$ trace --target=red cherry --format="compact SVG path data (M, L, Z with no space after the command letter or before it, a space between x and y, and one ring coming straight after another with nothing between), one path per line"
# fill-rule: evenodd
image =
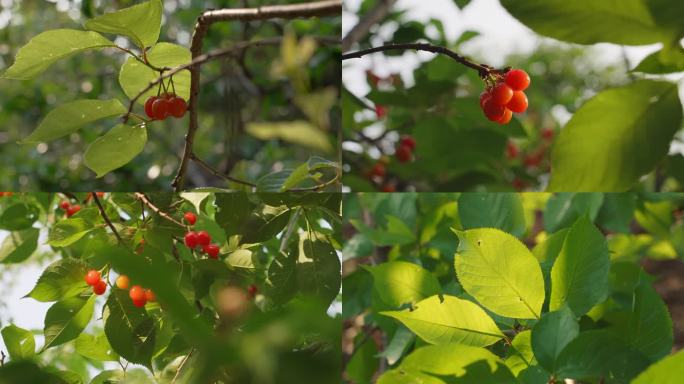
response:
M186 101L182 98L178 97L173 97L169 99L169 111L170 115L175 116L173 117L179 118L183 117L187 109L187 105Z
M153 97L149 97L145 103L144 108L146 115L150 118L154 118L153 109L153 103L159 98L155 96L151 96Z
M506 106L509 109L513 112L518 113L525 112L528 106L528 101L527 97L524 92L520 91L515 91L511 99Z
M248 292L250 296L254 297L258 292L258 287L255 285L253 284L248 287Z
M507 144L506 151L506 155L509 159L513 159L517 157L519 153L519 150L516 144L510 141Z
M152 105L152 113L154 118L158 120L164 120L169 114L169 100L161 98L154 101Z
M81 207L80 205L72 205L74 206L69 206L66 211L66 216L69 217L73 216L73 215L79 211L80 211Z
M506 108L504 111L504 114L498 121L499 124L503 125L507 124L511 121L512 117L512 112L510 109Z
M383 164L379 162L375 164L371 170L371 176L375 176L382 177L384 176L386 172L384 164Z
M190 212L186 212L184 215L184 220L191 226L195 224L197 219L196 215L194 213Z
M136 300L132 300L134 306L139 307L144 307L146 303L146 299L144 298L142 299Z
M156 296L152 290L148 289L147 289L144 291L145 299L147 302L156 302Z
M505 78L505 83L511 88L515 91L522 91L528 88L530 84L530 78L528 74L524 71L520 69L515 69L506 73Z
M409 136L403 136L400 141L400 145L406 146L410 148L412 151L415 150L416 146L416 141L413 137Z
M519 178L517 177L513 179L512 183L511 183L514 188L515 189L519 191L524 189L526 187L526 183L522 180Z
M63 210L67 210L70 206L70 202L65 200L61 202L60 201L59 207Z
M553 138L554 134L554 130L551 128L546 128L541 131L541 135L544 139L549 140Z
M210 244L211 242L211 236L205 231L199 231L197 234L197 244L201 246L205 246Z
M198 244L198 237L197 233L193 231L190 231L185 234L184 241L186 246L191 249L195 248Z
M102 280L98 280L94 286L93 284L93 292L97 295L102 295L106 290L106 283Z
M513 91L508 85L504 83L500 83L493 88L491 94L492 92L492 98L497 104L502 105L506 105L510 101L513 96Z
M410 147L402 145L401 145L396 149L395 156L401 163L405 163L411 160L412 156L412 151Z
M485 101L483 109L485 116L491 121L497 122L504 116L505 112L505 107L496 103L493 99L494 98L490 98Z
M396 187L392 184L386 184L382 186L381 191L389 193L396 192Z
M486 101L490 99L492 96L490 92L485 90L480 95L480 99L479 97L480 103L481 110L482 109L484 109L484 105Z
M387 113L387 108L381 105L376 105L375 108L376 115L378 119L381 119L385 117Z
M86 275L85 277L85 281L88 285L93 286L94 286L100 281L101 275L99 271L95 270L89 270Z
M529 168L538 166L541 163L543 154L541 153L537 153L535 154L530 154L526 156L525 157L523 161L524 165Z
M145 300L145 290L139 285L135 285L130 289L129 293L129 297L134 301L139 300Z
M210 258L217 259L220 251L220 248L215 244L208 244L203 247L203 250Z

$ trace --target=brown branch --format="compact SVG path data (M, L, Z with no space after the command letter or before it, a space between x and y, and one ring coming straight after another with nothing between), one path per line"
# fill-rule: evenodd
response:
M186 229L186 225L178 221L152 203L146 196L145 194L138 192L134 192L135 197L143 203L153 211L160 216L169 221Z
M253 188L257 187L255 183L250 182L235 178L231 176L225 174L215 169L207 163L198 157L194 153L190 153L189 158L195 162L203 168L212 174L216 176L225 180L248 186Z
M459 63L467 67L477 70L481 77L484 78L492 74L499 74L506 73L510 68L505 68L501 70L494 68L484 64L478 64L463 56L447 48L425 43L405 43L403 44L390 44L345 54L342 55L342 60L357 58L360 58L366 55L378 52L393 50L412 50L425 51L445 55Z
M102 205L96 192L91 192L92 198L98 207L100 213L103 219L109 228L110 228L120 244L125 244L122 238L114 226L110 219L106 213L104 208Z
M288 19L340 15L342 7L342 0L327 0L315 2L296 4L267 6L255 8L231 9L214 10L205 12L198 17L191 43L191 53L193 61L201 55L203 40L211 24L221 21L241 21L262 20L278 18ZM172 183L172 187L177 192L183 189L185 173L192 149L196 132L198 128L198 99L200 87L200 66L196 64L189 68L191 73L190 96L188 103L188 109L190 114L188 131L185 138L185 147L177 173Z
M6 356L4 352L5 351L0 350L0 366L4 366Z
M347 34L342 41L342 50L345 51L349 50L353 45L367 35L372 27L382 21L390 11L392 7L398 0L379 0L375 6L362 17L359 21Z

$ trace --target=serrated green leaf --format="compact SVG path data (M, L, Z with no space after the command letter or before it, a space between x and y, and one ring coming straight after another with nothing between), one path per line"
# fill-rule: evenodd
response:
M83 219L79 218L69 218L69 219L58 221L52 228L49 233L48 240L48 244L54 247L65 247L70 245L81 239L84 236L94 229L92 226Z
M44 270L34 288L26 296L42 302L50 302L77 296L89 288L84 280L87 270L86 264L81 261L76 259L66 258L57 261L51 264Z
M45 343L42 350L59 345L77 338L91 320L94 309L95 295L83 295L60 300L52 305L46 312L44 333L45 337Z
M433 344L461 343L466 345L483 347L497 342L503 335L494 322L478 305L473 302L446 295L443 296L443 302L436 295L416 303L412 311L386 311L379 314L392 317L400 321L417 335L427 342Z
M138 47L143 48L151 46L155 44L159 37L163 9L161 0L153 0L139 4L110 13L105 14L86 21L84 28L98 32L128 36Z
M129 297L127 290L113 289L109 296L106 305L108 315L105 320L105 333L111 346L120 356L133 363L141 364L151 368L151 359L154 352L156 330L153 320L143 308L135 307Z
M131 126L120 124L113 128L104 135L97 139L89 145L84 155L84 161L85 165L96 173L97 177L101 177L110 172L127 164L142 151L147 141L147 131L145 125L135 126Z
M591 44L603 42L630 45L644 45L668 40L669 30L660 27L654 19L642 0L575 0L571 1L555 0L502 0L501 3L514 17L539 34L561 40L581 44Z
M578 318L597 304L608 296L608 277L610 265L609 252L606 241L601 232L585 217L581 218L571 227L566 236L561 251L554 263L551 273L551 280L552 284L549 308L553 312L566 304Z
M563 307L558 310L544 314L539 322L533 326L531 337L531 345L533 349L535 357L541 366L550 372L556 372L556 361L561 352L579 333L579 325L572 312L568 307Z
M541 269L536 259L525 245L513 236L498 229L485 228L462 231L455 231L459 239L459 244L455 259L455 268L458 278L464 289L486 308L500 316L525 319L540 317L542 305L544 301L544 283Z
M9 233L0 246L0 263L18 263L23 261L30 257L34 253L37 248L38 240L40 233L40 229L29 229L22 231Z
M77 131L85 125L94 121L105 118L122 114L126 112L126 109L117 98L109 100L78 100L61 105L49 112L34 131L20 143L34 143L53 140L70 134Z
M19 202L10 205L3 209L0 215L0 230L17 231L27 229L31 227L39 217L40 210L38 206L29 203Z
M400 261L394 261L379 264L377 266L365 268L373 275L374 288L383 301L392 306L397 307L407 303L414 303L426 298L441 293L441 287L436 277L431 273L424 269L420 266L412 263Z
M17 325L11 324L2 329L1 333L3 338L3 340L9 354L10 359L14 361L19 360L27 360L32 358L35 354L35 341L33 333L29 331L16 326Z
M153 81L159 77L159 73L130 56L122 66L119 75L119 82L125 94L131 99L136 96ZM167 67L171 68L186 64L191 61L191 52L185 47L174 44L161 42L148 51L147 56L148 61L153 65L159 67ZM190 93L190 74L188 70L184 70L175 74L173 78L176 95L185 99L189 99ZM136 100L138 104L144 104L147 99L152 96L157 96L157 89L153 87Z
M75 341L75 346L76 352L85 357L91 359L98 361L119 361L119 356L112 349L104 334L96 335L81 333Z
M668 82L641 80L623 87L603 91L584 104L573 116L556 139L551 155L552 171L549 187L549 191L593 191L616 192L629 189L644 175L650 172L667 154L674 135L680 128L682 119L682 109L676 85Z
M100 48L114 46L112 42L95 32L91 32L66 29L56 29L44 32L34 37L24 46L17 53L14 64L5 71L1 77L10 79L25 80L32 79L44 71L52 64L58 60L73 54L87 49Z
M283 190L283 187L292 174L293 170L283 170L280 171L269 173L259 178L256 183L256 192L279 192Z

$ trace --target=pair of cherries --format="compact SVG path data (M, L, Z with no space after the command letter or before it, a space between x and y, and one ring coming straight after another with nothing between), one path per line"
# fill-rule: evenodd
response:
M181 97L179 97L174 94L165 93L158 96L153 96L147 99L144 109L147 116L155 120L165 120L167 117L172 116L178 118L182 118L187 110L187 102Z

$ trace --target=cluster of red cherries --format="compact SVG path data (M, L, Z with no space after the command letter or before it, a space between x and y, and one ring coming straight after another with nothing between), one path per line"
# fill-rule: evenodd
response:
M504 125L511 121L513 113L521 113L525 112L528 106L528 101L527 97L523 91L530 85L530 77L526 72L520 69L514 69L507 72L503 75L496 75L494 84L487 87L480 95L480 106L488 120Z
M156 296L153 291L149 289L145 289L138 285L130 286L130 280L128 276L124 275L120 275L116 281L116 286L121 289L125 290L130 288L129 296L136 307L143 307L148 302L156 302ZM85 277L85 282L92 287L93 291L96 295L101 295L105 293L107 285L105 281L102 279L99 271L93 269L88 271Z
M60 209L64 210L65 212L66 217L68 218L72 216L81 210L81 206L78 204L74 204L72 205L69 201L65 200L61 201L59 205Z
M187 110L187 102L181 97L176 96L174 93L164 93L157 96L150 96L145 103L145 112L148 117L154 120L165 120L167 117L172 116L176 118L182 118Z
M220 249L218 245L211 242L211 235L206 231L188 231L184 237L184 242L187 247L192 250L198 248L203 252L207 254L209 258L218 259ZM189 226L193 226L197 219L195 214L191 212L186 212L184 215L184 220Z

